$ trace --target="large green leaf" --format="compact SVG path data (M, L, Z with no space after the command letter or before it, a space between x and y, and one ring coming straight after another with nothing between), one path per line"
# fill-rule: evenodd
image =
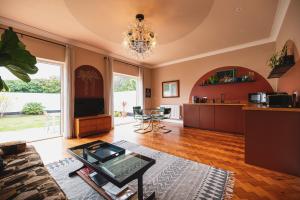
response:
M7 65L6 67L10 72L23 81L28 82L32 81L31 80L31 79L26 72L25 72L20 68L17 66L11 65Z
M4 66L5 67L13 74L20 79L26 82L28 82L31 80L28 74L33 74L37 73L38 69L36 66L37 60L36 62L36 57L31 54L30 52L25 49L25 45L20 41L17 35L13 30L14 29L10 28L5 30L1 37L0 46L0 66ZM0 89L0 92L3 88L7 87L3 80L1 78L1 85L2 89Z
M4 83L4 79L3 81L0 75L0 93L4 88L5 91L9 91L9 89L5 82Z

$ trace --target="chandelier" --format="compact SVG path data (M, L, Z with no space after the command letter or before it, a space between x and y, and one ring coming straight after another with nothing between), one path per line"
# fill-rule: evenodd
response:
M131 24L126 32L125 31L123 43L126 48L129 52L131 54L138 59L143 59L151 54L153 50L156 45L156 35L146 23L145 23L143 14L137 14L136 17L135 23Z

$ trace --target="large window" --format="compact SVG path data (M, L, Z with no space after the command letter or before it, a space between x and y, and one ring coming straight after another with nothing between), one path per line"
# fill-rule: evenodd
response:
M137 106L137 77L116 73L114 73L114 119L115 125L124 124L134 122L133 115L133 106Z
M38 60L37 66L39 70L37 74L31 75L31 82L26 83L18 79L9 72L5 68L1 68L0 71L1 76L10 88L10 92L0 92L0 141L7 141L20 140L33 141L53 137L61 136L61 76L62 64L51 62Z

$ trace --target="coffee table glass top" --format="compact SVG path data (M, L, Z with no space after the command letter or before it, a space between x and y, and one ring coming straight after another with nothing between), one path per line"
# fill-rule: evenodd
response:
M91 167L97 171L105 174L111 178L119 183L121 183L136 176L138 176L145 171L155 163L155 160L136 153L125 150L125 153L120 155L105 162L102 162L88 153L86 153L87 149L91 146L100 144L100 146L103 144L109 144L102 141L97 141L78 146L69 149L69 152L74 156L85 164L87 164Z

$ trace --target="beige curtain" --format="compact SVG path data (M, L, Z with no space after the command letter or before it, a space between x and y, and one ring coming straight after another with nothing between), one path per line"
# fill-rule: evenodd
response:
M105 96L104 94L105 100L104 98L105 109L105 113L111 115L112 117L112 129L114 126L114 120L113 116L114 112L113 99L113 63L114 61L112 57L106 57L105 60L105 79L104 88Z
M139 67L138 85L137 90L138 93L137 98L137 105L142 106L140 107L144 108L144 69L141 67Z
M75 137L74 130L74 72L73 68L74 64L74 48L71 46L67 45L66 47L65 58L65 63L63 73L63 97L64 95L63 102L63 123L63 136L66 138L73 138Z

